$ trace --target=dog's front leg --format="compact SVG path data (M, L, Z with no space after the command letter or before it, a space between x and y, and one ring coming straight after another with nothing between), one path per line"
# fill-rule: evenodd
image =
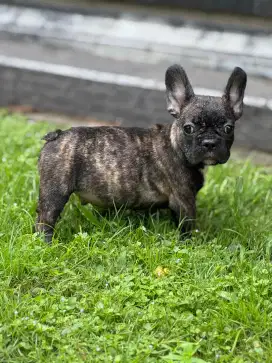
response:
M169 199L169 207L172 212L173 218L177 226L180 230L181 235L190 235L195 225L196 213L195 196L188 192L188 195L181 195L179 196L175 195L171 195Z
M52 186L49 181L45 183L42 178L41 180L42 189L40 187L40 191L38 207L37 209L38 215L35 228L36 232L44 234L44 239L46 243L51 243L56 222L69 198L70 194L66 193L63 193L57 185Z

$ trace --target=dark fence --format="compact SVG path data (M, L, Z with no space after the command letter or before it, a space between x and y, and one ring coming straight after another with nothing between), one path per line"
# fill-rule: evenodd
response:
M125 3L129 2L132 3L144 5L163 6L173 6L183 8L205 11L206 12L222 12L235 14L248 15L252 15L266 17L272 16L272 0L124 0L121 2Z
M199 10L206 12L214 12L229 13L239 15L247 15L263 17L272 17L272 0L118 0L108 0L108 2L113 3L134 4L145 5L149 7L156 7L161 6L170 8L171 7ZM53 0L0 0L0 3L31 6L49 5L53 7L57 7L60 6L69 9L69 7L88 7L88 4L92 5L93 1L91 0L65 0L67 1Z

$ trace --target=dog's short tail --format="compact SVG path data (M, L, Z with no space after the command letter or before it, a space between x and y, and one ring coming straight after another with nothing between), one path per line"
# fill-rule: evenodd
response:
M52 141L56 139L61 135L62 131L63 130L58 129L58 130L47 133L42 139L43 140L48 141L46 142Z

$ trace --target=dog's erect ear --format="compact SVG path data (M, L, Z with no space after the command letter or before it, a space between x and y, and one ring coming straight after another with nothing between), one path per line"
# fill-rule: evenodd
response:
M235 119L236 120L237 120L242 116L243 110L243 104L244 92L246 87L247 81L247 75L241 68L237 67L236 67L229 78L223 97L223 99L231 109L234 115Z
M179 117L181 109L187 104L194 95L193 89L184 70L181 66L177 65L171 65L167 70L165 76L166 93L167 101L167 109L170 114L177 118Z

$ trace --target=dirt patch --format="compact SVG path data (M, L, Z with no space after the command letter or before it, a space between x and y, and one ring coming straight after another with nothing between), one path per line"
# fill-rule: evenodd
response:
M234 160L244 160L248 159L249 160L254 164L265 166L272 170L272 154L261 152L263 151L254 150L250 150L238 148L233 147L231 159Z
M29 105L12 105L7 108L9 112L16 113L24 114L28 119L34 122L46 121L46 122L65 125L66 126L108 126L120 126L122 121L116 120L108 121L95 119L91 117L75 117L61 114L49 113L41 112Z

